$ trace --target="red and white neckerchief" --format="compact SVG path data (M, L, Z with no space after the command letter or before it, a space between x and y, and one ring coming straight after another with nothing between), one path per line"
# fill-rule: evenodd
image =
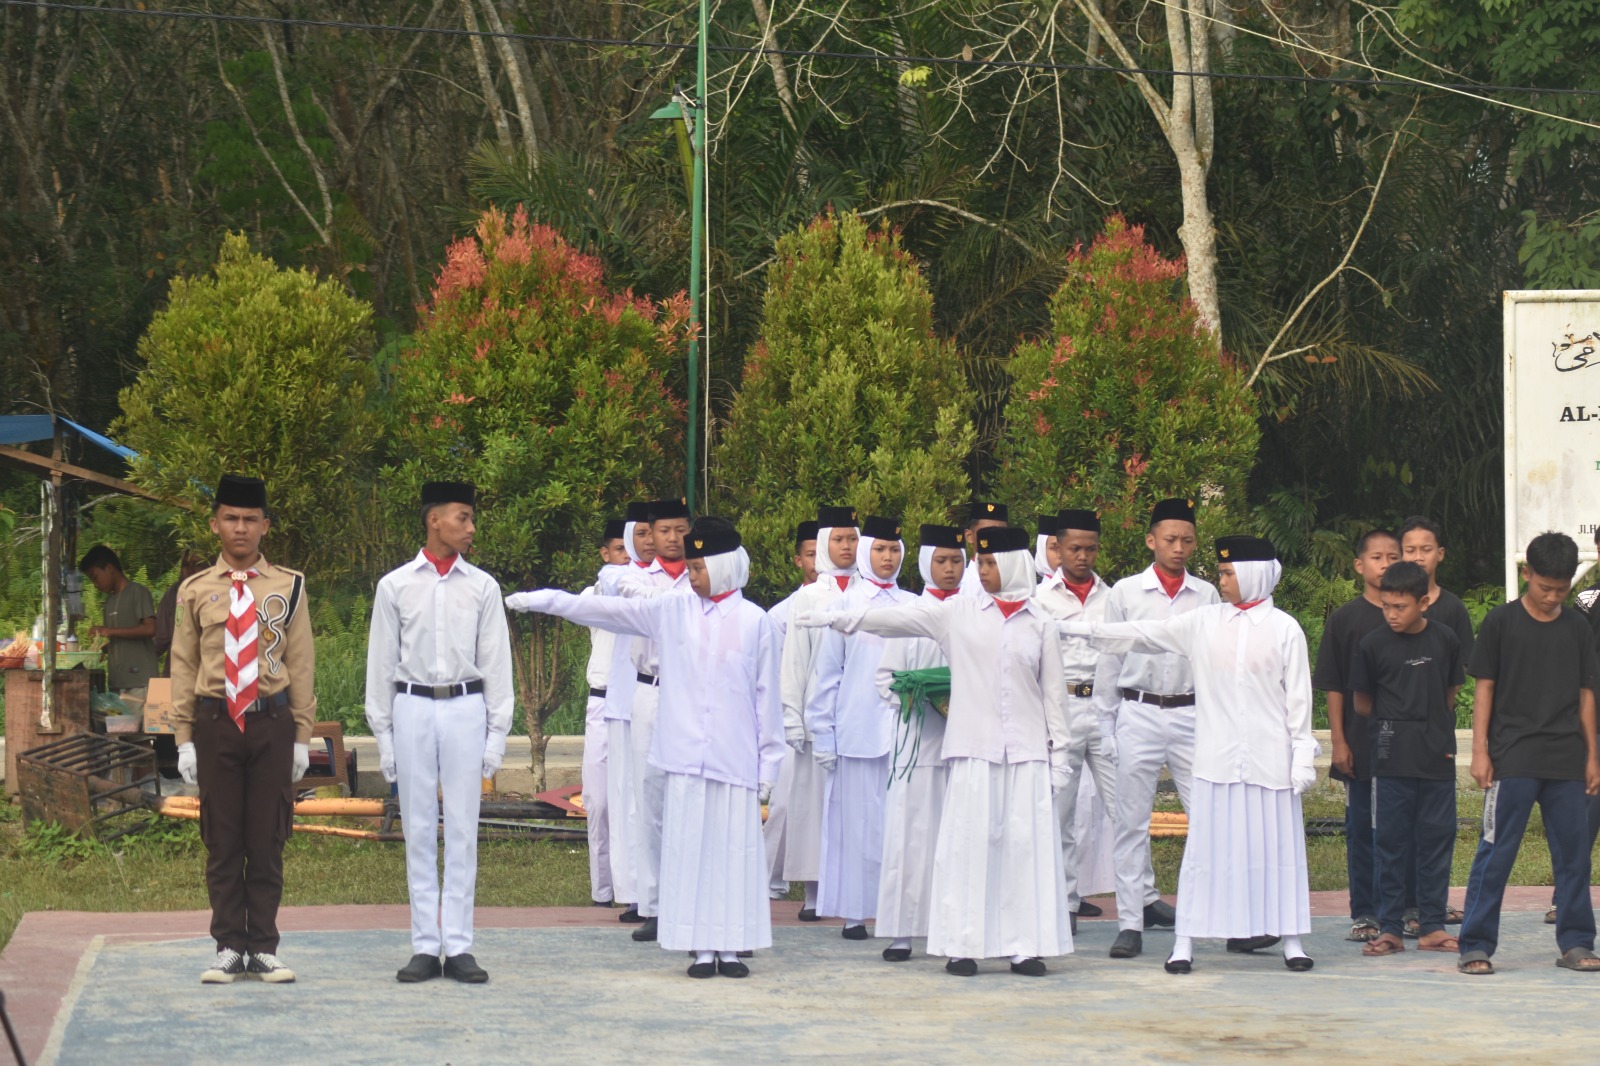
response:
M897 587L894 581L883 582L873 578L866 578L867 581L881 590L886 590Z
M1088 597L1094 587L1094 582L1093 578L1081 584L1077 584L1062 576L1062 583L1066 589L1079 599L1080 604L1085 604Z
M838 588L841 592L845 591L850 581L850 577L847 573L846 575L833 575L835 581L837 582Z
M1241 612L1247 611L1261 603L1265 602L1265 598L1246 602L1242 602L1235 605Z
M1025 599L1012 601L1002 600L995 596L994 601L1001 611L1004 618L1008 619L1029 602Z
M445 576L454 566L459 555L453 553L443 558L436 556L424 547L422 551L426 561L432 564L441 578Z
M949 597L956 594L960 590L956 589L946 590L931 586L925 590L933 597L940 601L944 601Z
M1175 599L1184 586L1186 574L1182 573L1175 576L1170 576L1158 568L1155 572L1159 583L1166 595L1171 599Z
M236 570L231 573L232 585L229 597L229 613L225 627L225 688L229 715L239 730L244 732L246 711L258 697L258 625L253 594L247 582L248 577L258 576L260 571L253 567L246 570Z

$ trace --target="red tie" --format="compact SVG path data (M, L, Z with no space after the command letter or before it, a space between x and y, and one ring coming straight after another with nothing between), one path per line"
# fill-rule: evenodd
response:
M242 733L245 727L245 712L256 700L258 692L258 630L253 595L246 581L248 577L258 575L259 570L233 571L229 605L230 609L225 628L225 684L229 715Z

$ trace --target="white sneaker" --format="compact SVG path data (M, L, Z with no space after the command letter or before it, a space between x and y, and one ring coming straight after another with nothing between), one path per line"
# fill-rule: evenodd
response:
M274 955L267 953L251 953L246 971L248 975L269 983L285 983L294 982L296 978L294 972L278 960Z
M220 949L212 966L203 972L201 978L202 983L232 983L246 973L246 960L244 955L231 949Z

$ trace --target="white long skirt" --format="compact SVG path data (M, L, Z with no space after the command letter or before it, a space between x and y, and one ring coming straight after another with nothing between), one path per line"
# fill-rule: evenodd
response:
M974 759L949 759L948 782L934 860L933 897L927 948L929 955L974 959L1012 956L1051 957L1073 953L1063 876L1059 830L1051 795L1048 763L1041 761L999 764Z
M740 951L771 947L772 942L766 866L757 793L749 789L692 775L666 774L658 936L661 948L674 951Z
M766 844L775 857L769 881L815 881L819 879L822 830L822 807L827 774L816 764L812 745L808 742L802 751L786 755L774 792L774 804L781 802L782 817L769 822Z
M606 724L608 731L606 789L610 836L609 853L613 898L618 902L632 905L638 903L637 884L634 872L638 834L638 813L633 783L631 724L628 720L607 719Z
M1290 789L1277 790L1244 783L1219 784L1196 778L1192 785L1188 835L1178 885L1175 934L1188 937L1241 938L1265 935L1302 935L1311 933L1308 875L1301 798Z
M948 779L946 766L919 765L891 777L885 799L882 865L876 911L875 936L899 939L927 936L933 897L934 859Z
M882 869L884 814L890 758L886 755L876 758L838 757L834 770L827 775L823 817L823 831L819 871L818 915L841 917L854 924L875 916Z

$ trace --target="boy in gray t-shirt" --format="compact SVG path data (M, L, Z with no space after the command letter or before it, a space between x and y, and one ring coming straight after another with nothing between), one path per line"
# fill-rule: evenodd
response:
M127 579L115 551L103 545L96 545L84 555L79 568L105 597L103 624L89 629L89 635L107 637L107 686L110 691L142 700L150 679L158 674L158 659L154 646L156 610L150 592L143 586Z

